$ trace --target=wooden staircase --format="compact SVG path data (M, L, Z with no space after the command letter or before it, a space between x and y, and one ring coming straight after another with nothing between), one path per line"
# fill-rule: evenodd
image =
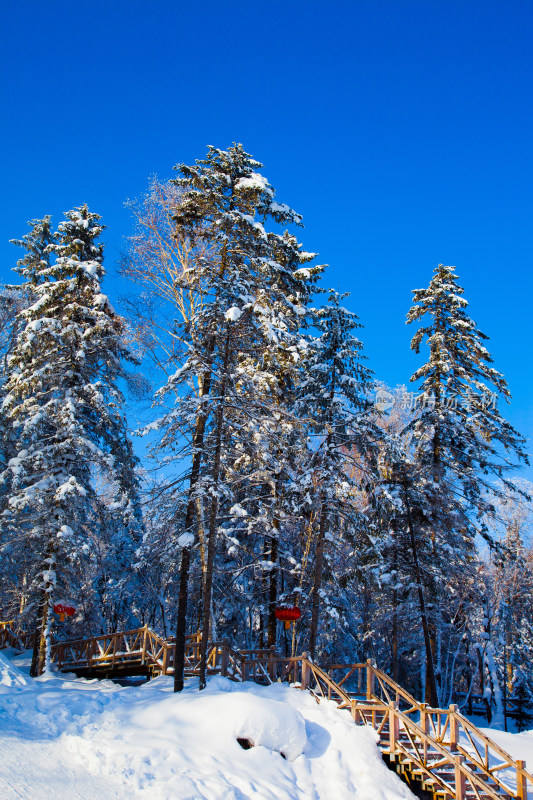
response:
M283 680L312 693L317 702L331 701L351 715L355 724L372 726L379 736L379 746L385 760L418 794L420 789L434 800L527 800L529 787L533 796L533 776L525 769L525 762L515 760L474 725L452 705L447 709L433 708L419 702L372 663L335 665L322 669L305 654L291 658L281 657L274 648L238 651L226 641L210 643L208 647L208 674L219 674L236 681L250 680L265 684ZM173 673L174 640L161 638L146 626L141 629L52 644L52 659L60 670L85 676L108 677L143 674L148 677ZM9 625L0 625L0 648L10 646L23 650L32 646L33 634L15 632ZM192 634L186 638L186 675L199 674L200 635Z

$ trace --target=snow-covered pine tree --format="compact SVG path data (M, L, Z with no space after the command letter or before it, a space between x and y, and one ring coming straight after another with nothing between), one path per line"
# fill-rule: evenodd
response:
M510 393L503 375L492 367L492 358L483 343L488 337L480 331L466 312L467 302L463 297L464 291L458 284L454 267L439 264L427 289L413 290L414 303L407 316L407 324L422 322L411 342L411 348L418 354L424 341L429 349L429 358L411 377L411 382L419 382L426 401L419 417L412 425L419 460L436 482L448 478L461 488L465 502L479 512L491 505L485 498L484 490L493 495L502 493L494 487L491 477L498 477L508 489L514 487L507 477L509 470L519 462L529 463L524 448L525 439L500 415L497 401L502 396L508 403Z
M23 306L23 298L21 293L9 287L1 287L0 292L0 475L4 472L10 459L15 455L15 444L11 429L2 410L2 406L5 395L5 385L7 378L7 360L12 348L16 332L17 314ZM14 619L25 602L23 587L25 580L24 559L19 559L6 542L11 538L5 526L0 526L0 613L4 619ZM0 481L0 516L5 509L11 490L11 479Z
M352 332L361 327L355 314L340 304L349 295L330 290L327 305L314 311L313 323L320 334L311 340L308 354L304 362L305 375L298 389L297 409L300 415L307 417L315 443L311 445L305 479L317 494L316 533L313 582L311 592L311 613L309 649L314 658L317 645L319 616L324 564L329 557L328 541L335 542L335 535L331 529L335 518L358 516L353 512L346 514L350 503L350 476L353 456L366 457L369 466L373 460L369 456L375 445L374 428L368 416L372 372L364 365L363 344Z
M14 239L10 242L26 250L26 255L18 261L14 271L25 278L24 290L29 293L42 279L41 277L43 270L50 266L50 256L56 243L56 236L52 230L51 216L48 215L41 219L35 219L28 222L32 229L20 239Z
M296 589L293 579L294 553L294 531L302 527L302 488L297 479L305 459L301 455L306 449L306 420L298 419L294 406L297 387L304 378L308 346L301 332L312 321L312 312L305 311L314 289L312 282L322 268L301 268L312 255L305 254L305 262L295 237L286 232L280 237L273 236L274 256L270 263L272 270L261 300L263 306L269 305L274 320L281 313L283 338L273 342L267 337L262 349L257 350L247 364L254 381L256 397L264 397L273 409L259 420L250 415L242 420L249 432L240 442L236 461L229 460L225 469L227 480L241 485L237 515L229 514L234 533L240 530L243 537L242 545L249 555L255 537L257 565L256 572L261 571L261 578L255 582L254 611L259 624L259 646L273 646L277 644L279 626L275 612L281 594L286 601ZM246 517L238 517L245 508ZM285 307L289 300L289 314ZM292 314L290 306L296 304Z
M20 274L24 274L26 281L23 288L19 286L5 286L0 293L0 373L2 400L3 401L8 370L7 359L13 347L20 323L19 317L20 311L31 303L33 290L39 280L40 271L49 265L51 249L54 241L54 235L51 228L51 217L47 216L42 219L35 219L29 222L31 229L21 240L15 239L10 242L24 248L26 253L13 270ZM2 471L6 467L10 457L14 454L10 443L9 426L5 424L4 415L0 408L0 424L2 428L1 437L3 454L1 466ZM4 481L0 490L5 497L8 490L9 482Z
M3 409L17 443L16 456L10 460L3 477L12 480L11 496L4 516L12 528L16 524L28 532L25 546L31 557L28 568L40 597L36 618L37 633L32 673L39 674L49 661L53 601L58 592L68 592L67 571L89 547L84 526L102 507L94 487L94 477L104 473L114 488L113 516L122 518L121 541L114 544L117 552L139 531L139 521L134 457L121 408L122 396L115 382L121 374L121 359L132 359L122 342L123 323L101 291L103 248L97 241L102 231L98 216L82 206L66 213L66 221L60 224L51 250L56 257L53 263L28 257L18 264L19 272L31 286L32 304L20 312L20 331L8 363L9 372Z
M462 520L444 491L439 493L439 485L428 479L424 469L400 450L396 441L396 446L388 450L382 466L382 479L375 495L378 500L375 526L380 534L376 546L386 566L394 575L394 586L400 592L393 599L393 622L397 620L401 595L410 608L410 626L418 615L420 622L421 643L425 657L420 664L425 674L421 682L426 701L435 708L439 703L439 675L435 664L441 628L439 614L441 607L437 600L451 583L446 571L456 577L460 569L464 570L465 546L462 540L463 529ZM451 610L455 600L453 592L444 593L447 603L446 614ZM446 517L447 527L441 525L441 517ZM472 556L472 548L466 552Z
M414 693L424 695L429 704L452 702L458 674L463 668L466 656L464 648L469 627L468 610L474 603L473 582L474 547L463 540L464 524L462 510L449 494L447 483L436 484L417 460L412 428L422 411L419 399L406 392L405 387L390 390L378 384L376 388L376 400L386 401L387 408L376 406L375 421L381 432L378 476L368 475L363 490L369 504L366 541L361 542L360 563L372 596L371 613L372 653L385 667L389 662L392 675Z
M20 312L31 304L34 288L38 282L40 271L49 265L51 248L54 241L50 216L29 221L30 231L20 239L10 240L13 244L24 248L26 252L13 271L24 275L26 282L22 286L6 286L0 298L1 308L1 381L0 434L2 446L0 494L0 512L4 513L12 488L12 473L6 469L9 461L17 454L16 437L7 417L3 403L6 393L6 384L9 372L8 361L21 325ZM23 551L28 532L18 526L14 530L10 530L8 523L3 520L0 559L1 589L6 619L16 618L25 607L27 602L28 576L27 570L28 558ZM14 540L18 542L18 546L13 547Z
M512 459L527 462L523 438L500 414L497 403L499 396L509 399L510 395L504 377L491 366L492 359L483 343L487 338L466 313L467 304L453 267L438 264L428 288L413 291L414 304L407 316L407 323L423 322L411 341L411 348L418 354L424 341L429 348L429 359L411 376L411 382L419 381L424 400L419 416L410 424L417 475L424 481L427 534L432 545L434 562L445 564L449 552L460 553L467 559L474 549L474 539L478 531L475 518L491 509L490 496L501 494L491 479L500 478L504 486L513 487L507 474L515 464ZM428 614L433 653L427 653L428 661L436 658L438 622L437 614ZM446 601L433 596L433 609L443 608ZM444 583L440 582L435 587L442 589Z
M181 689L186 626L189 566L196 530L200 537L204 563L201 662L202 666L201 685L205 685L205 661L212 609L212 591L217 532L222 499L232 508L230 488L224 483L225 465L249 431L252 418L260 426L261 420L271 417L276 403L277 367L289 354L294 362L298 359L297 319L305 313L304 302L320 269L305 266L314 256L304 252L292 236L265 231L266 218L282 224L298 224L301 218L285 205L275 202L273 189L257 170L262 166L237 144L224 151L209 147L207 157L192 166L179 165L180 178L174 181L183 194L174 212L176 242L190 253L201 243L209 255L195 262L195 273L183 274L183 283L192 282L203 298L181 330L184 359L161 393L176 392L176 407L156 424L164 433L159 446L180 451L186 431L192 444L185 519L181 536L182 550L177 625L175 690Z

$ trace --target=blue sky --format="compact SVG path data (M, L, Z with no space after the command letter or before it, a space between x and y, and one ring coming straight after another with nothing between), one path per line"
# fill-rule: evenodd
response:
M94 0L91 4L25 1L2 6L1 74L3 123L0 131L4 201L0 224L1 278L6 281L19 252L7 241L26 232L25 220L51 213L58 222L63 211L86 201L107 223L107 291L112 298L119 289L112 272L131 223L124 201L145 191L149 176L171 177L173 164L201 159L208 143L223 148L235 140L265 164L264 172L276 189L278 197L304 215L302 242L331 265L325 283L353 294L348 303L363 321L366 352L377 376L391 384L407 381L419 361L409 350L411 330L404 325L412 290L427 284L437 262L456 264L473 317L490 337L489 347L514 396L506 416L528 437L533 437L531 359L533 110L531 101L533 2L524 0L354 0L350 2L220 2Z

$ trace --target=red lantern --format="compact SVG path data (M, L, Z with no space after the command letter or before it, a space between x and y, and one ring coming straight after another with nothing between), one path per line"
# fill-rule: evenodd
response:
M289 629L291 622L296 620L301 617L301 612L299 608L295 606L291 607L280 607L275 609L275 615L277 619L284 622L285 629Z
M60 603L58 603L53 606L54 613L58 614L61 622L64 622L66 616L71 616L75 614L76 610L75 608L70 606L66 606Z

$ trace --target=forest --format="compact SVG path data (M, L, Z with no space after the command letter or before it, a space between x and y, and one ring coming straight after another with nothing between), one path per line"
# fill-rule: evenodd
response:
M28 231L15 241L21 256L14 267L18 280L0 289L0 618L36 633L32 671L35 676L46 668L52 641L149 625L165 637L176 636L175 690L183 688L183 650L186 633L201 631L201 686L205 686L207 641L224 638L242 648L275 646L285 656L305 651L322 664L372 660L416 696L441 709L451 703L493 719L515 718L519 729L533 722L533 566L531 486L520 477L520 467L528 464L525 440L503 414L511 395L486 346L487 338L471 317L455 266L428 265L428 288L416 289L407 316L418 366L404 386L388 387L374 372L363 348L361 325L347 294L328 288L328 269L298 241L302 218L277 198L259 163L237 143L225 150L209 147L203 160L177 165L171 181L152 179L145 195L129 204L136 225L119 262L120 275L131 288L116 311L104 290L104 220L85 204L72 209L56 224L48 215L30 222ZM131 408L150 397L151 421L136 429ZM275 611L295 608L302 614L285 628ZM62 621L53 609L59 602L73 605L76 613Z

